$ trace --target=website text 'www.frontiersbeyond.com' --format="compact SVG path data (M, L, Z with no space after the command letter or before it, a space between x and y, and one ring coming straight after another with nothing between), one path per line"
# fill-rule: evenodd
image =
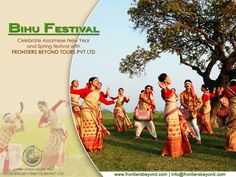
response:
M108 173L106 172L104 173L103 171L102 175L105 177L109 175L109 176L120 177L122 176L127 177L162 177L224 177L231 176L232 174L228 172L113 172L113 174Z

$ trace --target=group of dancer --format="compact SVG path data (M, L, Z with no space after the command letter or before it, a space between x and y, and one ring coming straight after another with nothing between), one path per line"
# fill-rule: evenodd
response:
M201 133L208 134L213 134L210 117L211 107L211 99L215 97L215 92L211 93L207 85L203 84L200 90L204 93L201 98L195 91L191 80L185 80L184 84L185 90L180 95L180 99L181 107L178 106L177 101L179 97L175 90L169 88L171 81L166 73L162 73L158 78L158 84L161 89L161 95L166 104L165 105L164 115L166 124L166 138L161 156L169 155L173 157L178 157L185 153L190 153L192 152L188 137L190 135L196 139L196 144L202 144ZM101 107L101 103L108 105L115 104L114 113L114 127L117 132L124 132L128 128L132 128L133 126L124 108L124 102L128 103L131 98L129 95L128 99L124 94L124 88L118 88L118 96L114 97L110 96L110 89L108 88L105 92L101 91L102 83L100 83L97 77L91 77L85 87L86 88L79 89L79 84L78 80L72 80L70 89L72 109L75 120L78 133L85 148L89 152L94 152L102 149L103 143L103 135L108 135L111 133L103 126ZM236 87L236 80L232 80L226 88L222 88L218 90L218 96L222 97L221 102L221 107L217 114L222 121L221 126L225 125L227 134L226 139L226 144L225 149L228 151L236 151ZM153 88L151 85L147 85L144 90L141 91L136 109L145 111L149 113L151 119L145 120L137 119L136 115L134 110L134 124L136 128L136 134L135 139L139 139L142 131L145 127L148 130L154 140L157 140L157 136L155 126L153 120L156 109L153 94ZM79 98L83 99L82 105L79 105Z
M67 132L60 119L56 114L56 110L62 103L67 102L64 100L59 100L52 108L48 108L46 101L39 101L37 105L39 109L43 114L40 119L38 124L38 128L50 127L50 134L47 141L45 148L42 155L41 168L46 169L52 169L58 166L63 165L64 161L64 154L65 144L67 137ZM15 133L22 131L24 131L25 127L24 121L22 117L21 113L23 109L23 102L22 104L22 108L20 112L15 114L10 113L6 113L3 117L3 122L0 129L0 173L6 174L10 171L21 168L23 149L22 144L10 144L10 142ZM32 124L28 126L33 126ZM28 145L31 146L32 144Z

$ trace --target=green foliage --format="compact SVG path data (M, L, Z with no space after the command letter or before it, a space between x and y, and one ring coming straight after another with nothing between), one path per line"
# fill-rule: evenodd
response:
M148 62L157 58L162 52L169 52L177 54L180 58L180 62L190 67L207 80L210 80L209 76L212 69L218 60L224 68L223 70L231 71L236 61L235 51L236 47L236 5L235 1L229 0L201 0L197 1L191 0L134 0L134 6L127 11L134 25L134 29L140 29L147 34L147 42L149 45L150 49L148 50L138 47L136 51L122 59L120 66L120 71L123 73L128 73L130 77L144 73L145 73L145 67ZM222 74L229 75L233 73L220 73Z
M137 50L136 50L131 54L126 56L126 58L123 58L121 63L120 64L120 68L118 69L122 70L123 73L127 73L130 74L131 79L134 75L139 75L140 73L145 71L145 67L148 62L149 61L157 57L157 54L151 51L148 51L143 48L141 48L138 46ZM126 67L128 66L133 66L131 67Z
M108 114L113 112L107 109L102 109L102 113L104 114Z

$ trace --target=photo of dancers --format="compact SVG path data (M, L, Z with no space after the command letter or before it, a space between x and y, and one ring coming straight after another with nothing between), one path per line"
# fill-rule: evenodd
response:
M0 174L8 175L15 171L21 172L26 168L32 167L41 170L53 170L64 165L65 157L67 135L67 131L60 116L57 115L56 111L62 103L69 103L65 100L60 100L54 105L50 109L45 101L38 101L37 106L40 112L43 113L39 119L32 119L33 116L25 116L25 119L23 113L22 113L24 106L23 102L20 102L20 110L17 114L9 113L5 113L3 116L0 129ZM40 144L44 144L42 150L39 148ZM41 141L46 138L46 143ZM16 134L20 134L17 139ZM38 137L40 133L42 139ZM50 129L45 131L41 129Z
M76 129L82 141L85 145L85 148L90 152L94 152L102 149L102 134L110 135L109 131L104 126L102 122L102 115L100 107L100 103L107 105L115 104L113 116L114 118L114 127L115 131L120 132L126 131L126 126L131 129L134 127L128 115L125 111L123 107L124 102L128 103L131 98L131 96L127 99L124 95L124 88L118 88L118 96L112 98L107 90L105 95L100 89L98 77L91 77L86 85L86 87L81 89L70 87L71 97L71 103L72 111L75 111L74 106L76 105L80 111L82 116L78 118L77 114L74 114L76 128L81 121L80 128ZM201 89L204 93L201 99L195 92L191 80L187 80L184 82L186 90L180 93L180 105L184 107L184 110L179 108L178 103L177 105L178 95L174 89L169 89L168 86L171 82L167 74L163 73L158 77L159 81L159 86L161 89L161 95L163 99L167 101L166 106L170 105L171 100L173 100L173 107L166 107L164 112L165 116L167 117L177 111L175 117L177 117L175 124L179 124L180 128L175 134L179 134L184 128L193 137L197 139L196 144L201 144L200 128L204 134L203 129L209 130L206 134L213 134L209 118L210 114L210 106L211 94L206 86L203 84ZM138 116L135 112L137 107L134 108L133 118L135 127L136 127L135 139L139 139L142 131L145 127L150 133L155 141L157 139L156 130L153 122L156 107L154 101L152 93L153 89L152 85L147 85L143 91L139 95L138 109L151 113L147 115L150 119L145 120L141 118L137 117ZM84 100L81 106L77 100L75 105L74 96L75 94L84 99ZM189 153L191 150L187 136L185 139L189 147ZM224 96L225 92L229 94L230 92L224 91L220 96ZM81 135L80 132L91 132L89 133L85 133ZM231 80L230 84L234 83L236 81ZM222 113L222 108L218 112L219 116L221 111ZM175 155L169 154L174 157L179 155ZM73 82L79 83L75 79ZM111 100L106 100L108 96ZM207 111L207 116L203 113ZM166 127L171 128L171 124ZM166 150L170 147L166 145ZM166 118L167 123L170 120ZM208 108L208 111L204 110ZM180 142L175 144L181 144ZM165 153L161 154L164 156Z
M96 24L103 32L99 39L94 37L89 44L98 52L94 55L73 55L70 74L70 83L74 80L79 81L79 88L70 87L70 98L75 95L81 99L75 103L71 98L71 104L74 119L78 120L75 110L76 106L80 111L79 118L81 133L77 130L78 136L92 160L99 170L104 171L215 171L235 171L236 156L235 149L236 140L234 122L234 113L236 109L234 105L234 80L236 76L235 63L235 13L236 1L212 1L208 0L192 1L170 1L132 0L119 2L104 0L96 9L86 23L91 24ZM108 90L99 87L99 81ZM109 7L109 15L103 15ZM105 132L109 132L109 136L104 136ZM96 80L92 81L95 75ZM102 131L103 126L106 131Z
M161 141L163 138L158 139L156 130L163 129L155 124L156 105L154 101L154 91L152 85L146 85L139 95L138 105L133 108L133 113L127 113L124 108L124 103L128 104L131 99L131 95L127 98L124 94L124 88L118 88L118 96L111 96L111 91L114 88L108 88L104 93L101 88L102 85L98 77L90 77L83 88L73 87L74 81L77 85L78 80L73 80L70 88L71 98L71 109L73 114L75 126L78 135L86 150L91 153L91 157L96 156L96 151L106 151L106 142L110 137L104 137L104 135L122 134L130 136L130 132L132 132L132 139L137 142L146 139L146 132L143 131L144 137L141 136L142 130L144 129L148 130L154 140ZM158 76L157 86L161 88L161 96L165 103L164 113L160 113L164 118L166 129L165 141L162 143L162 152L159 156L169 156L174 158L182 156L185 154L191 154L195 152L191 147L192 138L196 139L195 144L199 146L207 143L206 136L202 142L201 133L211 137L213 133L210 120L211 101L216 97L216 93L215 89L211 91L204 83L201 87L204 96L200 97L196 92L190 79L185 79L184 84L185 90L178 94L175 89L169 87L172 82L166 73L163 73ZM221 125L221 135L223 126L227 126L226 142L225 147L225 151L235 151L235 139L233 126L233 119L232 117L234 109L233 104L233 90L236 82L233 78L227 87L218 89L218 96L222 98L221 101L222 106L218 108L217 114L221 123L225 112L226 107L229 108L229 114L227 108L227 114L232 120L226 119L228 122L224 121ZM101 109L101 103L108 105L115 105L113 112L107 113L103 113L103 109ZM113 127L107 124L108 118L113 120ZM223 98L229 100L229 104L226 104ZM79 117L75 110L76 106L79 111ZM80 105L78 98L84 99ZM75 103L75 95L77 100ZM137 110L141 112L137 114ZM78 121L80 123L78 129ZM104 119L103 114L106 118Z

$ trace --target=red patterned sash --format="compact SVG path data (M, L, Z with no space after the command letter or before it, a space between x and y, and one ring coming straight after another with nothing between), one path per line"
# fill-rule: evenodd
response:
M101 129L103 134L108 135L110 135L110 133L102 123L101 119L100 121L99 119L100 119L101 111L99 110L97 114L97 115L92 116L94 122L98 129ZM85 101L85 103L86 103L88 107L82 107L81 110L86 109L93 110L91 111L93 115L93 111L97 112L96 111L96 110ZM98 131L98 135L100 132L101 131Z
M168 117L169 116L178 110L178 107L177 107L173 109L166 113L165 112L165 117Z

